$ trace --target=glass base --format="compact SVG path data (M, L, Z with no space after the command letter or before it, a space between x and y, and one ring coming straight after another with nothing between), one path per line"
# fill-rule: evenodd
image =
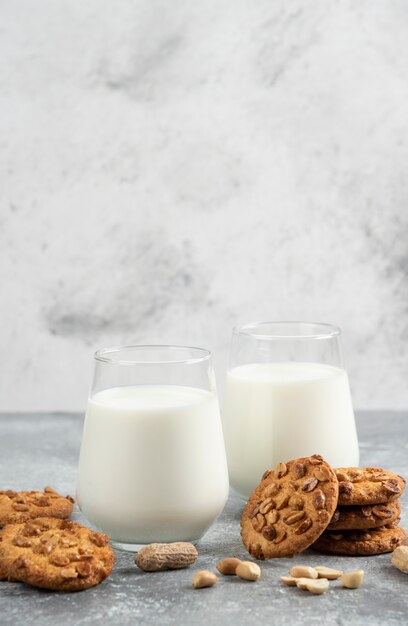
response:
M148 545L154 542L149 542L149 544L133 543L127 543L119 542L111 539L110 543L112 547L116 549L121 551L135 553ZM195 545L199 542L198 538L193 540L181 540L184 541L188 541L188 543L193 543L191 544ZM165 543L171 543L171 541L165 541ZM176 541L181 541L180 539Z
M130 552L136 553L137 552L147 545L147 544L124 543L111 540L110 543L114 548L121 551Z

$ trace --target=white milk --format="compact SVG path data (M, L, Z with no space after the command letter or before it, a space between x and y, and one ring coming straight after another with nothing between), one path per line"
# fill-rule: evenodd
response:
M86 518L93 524L111 535L112 539L125 543L147 543L199 539L222 511L228 494L228 478L222 430L217 400L212 393L196 388L166 385L145 385L113 388L96 393L88 402L81 450L77 491L78 502Z
M228 372L223 420L231 485L243 496L248 497L258 483L264 471L280 462L316 453L320 454L333 466L358 466L359 458L358 444L347 374L345 370L323 364L286 362L280 363L261 363L239 366Z

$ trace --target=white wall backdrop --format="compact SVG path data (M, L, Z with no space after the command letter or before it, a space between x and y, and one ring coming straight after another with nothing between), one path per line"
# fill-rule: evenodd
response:
M1 349L0 410L84 409L95 348L124 343L186 343L214 350L218 384L222 387L232 325L257 320L301 319L334 322L343 328L345 353L356 408L408 407L408 3L403 0L204 0L200 2L155 0L3 0L0 5L0 324Z

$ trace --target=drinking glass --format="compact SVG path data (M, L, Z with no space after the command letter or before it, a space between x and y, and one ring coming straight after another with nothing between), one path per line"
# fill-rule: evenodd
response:
M233 328L229 369L227 373L223 421L231 486L246 499L259 482L264 470L281 462L318 453L334 466L359 466L359 452L357 436L348 378L343 361L340 328L328 324L296 322L260 322Z
M94 377L86 412L80 457L77 490L78 503L84 515L94 526L110 535L114 546L127 550L136 550L143 544L154 542L197 541L221 513L227 498L229 484L223 436L218 404L215 380L210 352L204 349L179 346L127 346L96 351Z

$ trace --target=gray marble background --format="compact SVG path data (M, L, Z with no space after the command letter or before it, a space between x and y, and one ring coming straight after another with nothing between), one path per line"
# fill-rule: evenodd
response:
M213 349L220 389L223 383L232 325L260 319L312 319L340 324L356 408L408 407L408 141L408 3L404 0L204 0L200 2L153 0L0 0L0 264L1 410L83 409L90 380L93 350L110 344L160 342L199 345Z

